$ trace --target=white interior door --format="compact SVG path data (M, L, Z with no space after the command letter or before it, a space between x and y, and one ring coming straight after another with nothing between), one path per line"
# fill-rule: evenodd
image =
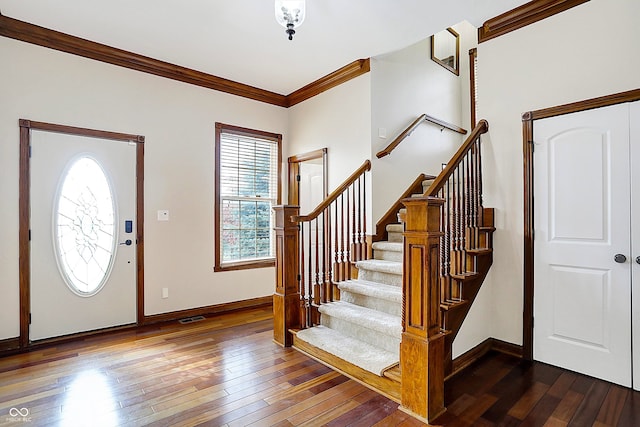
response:
M31 182L31 270L30 289L31 319L29 339L36 340L136 322L136 226L135 222L136 196L136 144L80 136L33 130L31 136L30 178Z
M640 102L635 102L629 105L631 164L633 165L631 169L631 202L632 206L631 227L631 239L632 245L630 254L631 258L630 262L632 271L632 324L633 338L632 342L633 348L633 388L640 391Z
M534 129L534 166L535 234L534 359L627 386L631 385L632 374L631 349L631 335L630 190L629 105L624 104L535 121ZM615 262L616 253L627 256L626 262Z
M300 214L305 215L309 213L322 202L325 196L324 189L324 171L323 158L304 161L299 163L299 174L300 178L298 187L299 197Z
M304 161L299 163L298 201L301 215L306 215L310 213L323 201L325 196L324 181L324 164L322 158L318 158ZM324 232L323 220L309 222L309 228L305 232L303 244L305 248L309 248L311 254L319 253L322 254L324 250L323 239L315 240L315 235L322 236ZM317 267L315 258L313 255L309 260L306 268L315 273L316 268L321 268L322 262Z

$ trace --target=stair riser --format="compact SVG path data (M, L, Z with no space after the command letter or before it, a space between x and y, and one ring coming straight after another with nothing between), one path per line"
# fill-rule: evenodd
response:
M390 242L399 243L403 242L403 234L398 232L388 232L388 241Z
M341 291L340 299L343 301L369 308L389 314L397 316L401 316L402 308L401 303L396 303L367 295L358 294L347 291Z
M393 261L398 262L402 262L403 257L403 253L401 252L381 250L375 250L374 253L374 259Z
M398 286L402 286L402 275L363 269L361 267L358 272L358 279L363 280Z
M399 356L399 351L401 336L396 337L363 327L357 324L325 314L321 315L321 324L329 328L339 331L344 335L354 338L369 344L383 349Z

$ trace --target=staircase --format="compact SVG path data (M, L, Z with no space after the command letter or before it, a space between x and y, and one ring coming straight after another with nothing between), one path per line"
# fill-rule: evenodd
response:
M352 369L346 365L351 364L373 375L384 376L387 370L398 367L400 359L400 346L402 330L402 297L403 225L399 223L386 225L387 240L372 243L373 259L359 261L355 263L358 278L341 282L336 285L340 291L340 300L321 305L318 309L320 316L320 325L298 331L294 339L294 346L326 362L326 359L318 355L318 348L340 359L343 370ZM396 385L386 392L398 400L399 377L392 373L389 377L396 380ZM425 192L433 180L425 180L422 184ZM415 195L422 196L423 192Z
M385 239L369 245L366 236L366 172L371 167L368 161L307 216L298 216L296 207L276 207L276 292L274 296L274 339L284 345L290 345L400 403L405 411L424 421L431 421L444 412L444 377L452 372L452 344L492 263L493 210L482 207L482 191L480 135L488 130L487 121L481 121L440 174L432 180L416 180L378 224L374 237ZM400 222L390 223L391 217L400 218Z

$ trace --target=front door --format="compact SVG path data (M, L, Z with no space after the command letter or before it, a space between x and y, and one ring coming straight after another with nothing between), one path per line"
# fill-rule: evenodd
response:
M36 340L133 323L136 318L136 147L134 143L43 131L31 130L30 187L31 265L30 296L31 322L29 329L29 340Z
M629 104L623 104L591 110L536 121L534 125L534 169L535 230L534 359L627 386L631 385L632 374L631 349L631 245L630 230L631 224L629 116Z

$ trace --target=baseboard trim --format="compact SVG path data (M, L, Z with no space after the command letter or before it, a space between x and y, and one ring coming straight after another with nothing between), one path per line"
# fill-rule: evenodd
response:
M466 368L489 352L494 351L520 358L522 358L523 352L522 346L510 343L494 338L488 338L473 348L464 353L453 360L452 373L447 378L447 379L455 375Z
M0 340L0 354L10 351L18 350L20 347L19 337L15 337L13 338L9 338Z
M256 298L197 308L153 315L144 317L144 323L119 326L84 332L30 342L28 346L24 347L20 347L19 337L0 340L0 357L21 353L27 353L44 347L62 344L80 340L86 338L117 333L143 327L148 325L174 321L184 318L201 315L206 317L240 310L264 307L272 305L272 296L265 296Z
M272 305L273 301L273 295L226 303L170 312L146 316L145 315L142 325L147 325L162 322L174 321L188 317L199 316L209 316L217 314L230 312L245 309L263 307Z

